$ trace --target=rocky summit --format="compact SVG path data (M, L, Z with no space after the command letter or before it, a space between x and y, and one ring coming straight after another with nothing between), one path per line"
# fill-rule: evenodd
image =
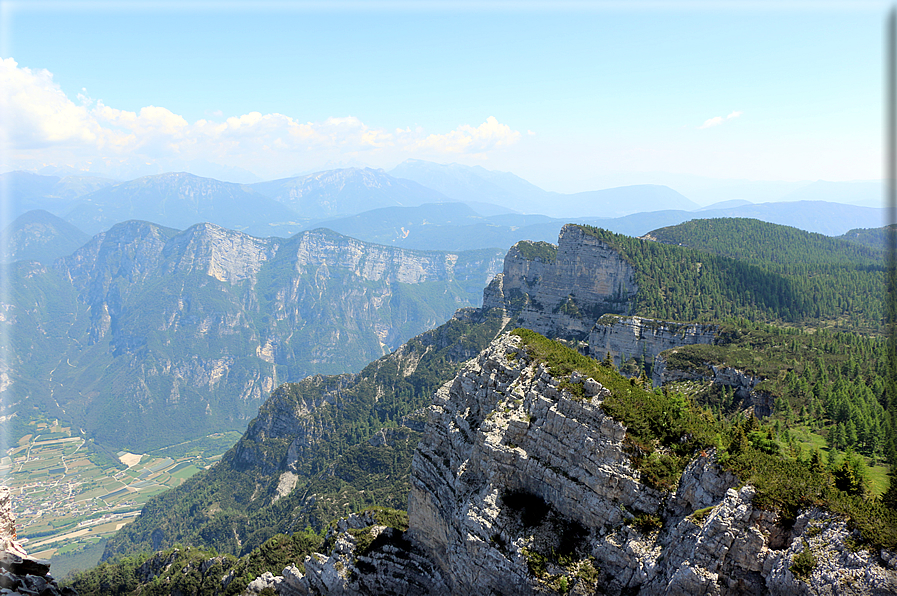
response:
M666 594L675 595L718 594L892 594L897 592L897 553L856 547L855 534L844 518L813 508L800 511L792 522L753 503L757 491L717 465L713 451L696 454L672 492L649 487L627 453L627 428L605 413L602 405L611 393L602 383L576 373L556 376L546 364L533 357L519 336L504 334L437 391L424 435L413 460L408 530L385 527L370 515L353 515L330 528L324 551L305 559L305 573L288 566L281 576L266 575L249 585L248 595L269 588L279 594ZM581 395L570 391L572 383L582 387Z

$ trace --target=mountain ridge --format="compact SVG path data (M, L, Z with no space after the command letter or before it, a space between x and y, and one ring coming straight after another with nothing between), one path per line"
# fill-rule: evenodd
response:
M309 374L354 371L449 317L459 307L478 302L481 288L498 264L498 251L459 253L414 251L365 243L327 230L304 232L288 240L258 238L207 223L179 231L139 221L121 223L98 235L74 253L47 267L21 261L12 268L12 301L1 324L9 327L14 356L5 372L11 382L3 387L4 403L21 402L17 417L24 422L34 412L58 416L109 447L139 449L182 441L184 437L242 428L268 393L284 380L298 380Z

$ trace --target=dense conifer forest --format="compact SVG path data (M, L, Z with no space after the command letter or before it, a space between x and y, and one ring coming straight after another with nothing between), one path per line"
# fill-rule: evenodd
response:
M795 325L831 326L871 333L882 333L884 314L885 265L882 251L783 226L747 219L695 220L648 234L657 241L628 237L590 226L581 226L584 230L619 251L634 268L639 289L635 314L677 321L719 321L732 316L753 320Z

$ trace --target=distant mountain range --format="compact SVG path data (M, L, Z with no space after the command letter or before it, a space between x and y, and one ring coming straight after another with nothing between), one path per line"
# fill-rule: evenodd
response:
M138 219L177 229L185 229L197 223L208 222L260 236L272 235L273 227L298 220L297 214L283 204L245 186L196 176L186 173L170 173L141 178L101 189L82 197L77 206L65 215L66 220L90 234L101 232L122 221Z
M320 172L303 176L253 184L252 189L285 205L304 218L316 220L328 217L350 215L375 208L397 206L415 206L426 203L443 202L450 200L439 192L410 180L402 180L389 175L381 170L351 168Z
M819 201L801 201L791 203L737 204L727 208L704 209L697 211L665 210L634 214L615 218L582 217L578 218L551 218L546 216L510 214L481 217L473 209L452 204L424 205L412 208L387 208L374 210L345 218L325 221L320 224L343 234L373 242L418 249L465 250L488 247L509 247L520 240L553 241L565 223L587 224L632 236L641 236L654 229L679 224L690 220L726 217L750 218L832 236L839 236L854 228L879 228L884 224L885 210Z
M276 385L315 374L351 372L400 346L406 339L445 322L458 307L479 305L484 285L500 267L503 251L489 250L456 253L414 251L370 244L321 229L297 234L288 240L258 238L210 224L197 224L182 232L142 221L127 221L97 235L73 253L47 266L24 260L9 267L9 299L0 318L10 342L11 358L0 362L2 415L16 414L14 424L39 416L56 416L113 451L124 448L146 450L221 431L241 429Z
M755 204L742 200L728 200L702 208L673 189L660 185L634 185L570 194L548 192L512 174L456 164L444 165L410 159L388 173L382 170L347 168L246 185L231 183L184 173L158 174L124 182L79 176L48 176L16 171L1 176L10 215L19 216L34 209L46 211L7 225L4 260L32 259L47 263L72 251L75 244L120 222L134 219L182 230L203 221L259 237L286 237L322 226L365 241L418 249L462 250L490 247L505 249L521 239L552 241L564 223L581 222L637 237L651 230L697 218L746 217L834 236L855 228L880 228L885 222L883 209L859 205L880 190L880 182L833 183L817 182L792 191L789 196L801 200ZM75 227L64 230L61 221L49 221L52 215Z
M0 174L0 187L4 192L4 200L12 218L34 209L42 209L60 215L72 208L79 198L97 190L115 184L115 181L103 178L71 175L63 177L48 175L42 175L21 171Z
M884 184L880 181L856 181L842 182L816 181L784 195L780 200L785 201L802 201L806 200L835 202L868 207L882 207L884 199Z
M479 166L470 167L457 164L444 165L420 160L408 160L390 171L391 175L412 180L439 191L453 200L463 202L473 201L496 204L522 213L537 213L560 218L569 217L592 216L617 217L637 212L664 209L694 210L700 207L696 204L668 187L657 185L635 185L571 194L564 194L546 191L510 173L489 171Z

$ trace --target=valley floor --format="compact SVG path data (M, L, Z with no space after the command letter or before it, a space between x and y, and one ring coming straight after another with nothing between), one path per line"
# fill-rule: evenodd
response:
M11 489L13 508L17 515L17 532L21 542L30 555L53 560L55 569L57 561L89 551L96 553L87 566L97 563L102 549L91 548L109 537L135 518L149 498L181 483L197 472L212 465L240 437L239 432L219 433L144 454L118 453L122 468L100 466L89 459L84 439L54 421L35 422L33 432L24 436L0 460L0 481Z

